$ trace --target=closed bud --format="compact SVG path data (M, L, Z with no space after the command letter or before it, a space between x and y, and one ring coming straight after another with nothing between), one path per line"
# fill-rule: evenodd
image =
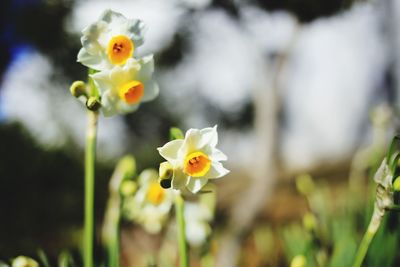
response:
M71 85L70 90L71 94L75 97L77 98L81 96L85 96L86 98L88 97L86 88L86 84L82 81L76 81Z
M313 181L311 176L307 174L303 175L301 175L296 178L296 186L298 191L302 194L306 196L310 195L314 190L315 189L315 185Z
M173 172L173 166L167 161L160 163L159 172L159 182L162 188L166 189L171 187Z
M177 127L173 127L171 128L170 129L170 140L183 139L184 139L184 135L182 131L178 128Z
M118 170L124 174L124 178L130 179L131 178L135 175L136 171L136 162L135 158L131 155L125 155L124 157L119 160L117 167Z
M290 267L305 267L307 263L307 261L304 255L298 255L294 257L291 262Z
M101 108L101 104L98 98L96 97L89 97L86 103L87 108L92 111L97 111Z
M400 191L400 176L398 176L394 181L393 185L394 191Z
M316 229L317 223L316 217L312 213L308 213L303 216L303 225L306 229L310 231L314 231Z
M12 267L39 267L39 265L36 261L31 258L23 256L19 256L13 260L12 263Z
M120 191L122 196L126 197L134 195L137 189L137 183L131 180L126 180L121 184Z

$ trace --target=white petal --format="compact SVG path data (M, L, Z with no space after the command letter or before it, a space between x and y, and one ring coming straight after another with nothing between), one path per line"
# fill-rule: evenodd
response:
M185 230L187 241L193 246L199 246L201 245L205 242L208 235L211 230L210 231L210 227L206 222L198 221L194 222L190 222L189 219L185 218L188 223L187 222L186 232Z
M212 147L210 155L210 159L213 161L223 161L227 160L227 156L221 151L219 149L213 148Z
M218 135L216 130L217 126L212 127L214 128L209 127L200 130L196 129L189 129L186 133L184 146L180 152L183 156L194 151L202 151L209 154L213 148L214 148L218 141Z
M103 12L100 16L99 20L106 21L104 22L110 23L116 20L121 20L126 19L121 13L117 12L114 11L110 9L107 9L103 11Z
M201 130L200 131L201 136L201 140L198 141L200 142L199 145L200 147L204 147L206 145L211 145L209 146L214 147L217 145L218 141L217 125L216 125L213 127L205 128Z
M175 169L172 181L172 188L175 189L180 190L184 189L184 188L187 183L189 178L183 171L179 169Z
M123 84L133 80L130 74L127 70L120 67L121 66L117 66L113 68L110 73L110 78L115 85L116 85L113 89L114 92L119 93L117 92L116 92L119 86Z
M117 108L119 112L119 113L124 114L130 113L135 111L139 108L140 104L141 103L133 104L128 104L123 101L119 99L118 98Z
M143 225L147 232L149 232L151 234L156 234L160 232L162 228L162 223L156 220L147 220Z
M142 21L134 19L129 20L129 21L127 25L128 37L134 41L134 45L137 47L143 44L144 37L145 25Z
M115 97L109 95L110 91L108 91L102 95L101 102L102 104L101 111L105 117L108 117L114 115L118 113Z
M144 84L145 88L144 95L141 101L144 102L150 101L157 97L159 93L159 89L158 85L155 81L151 80Z
M222 164L218 162L212 162L211 168L210 169L204 177L205 178L210 179L219 178L229 173L230 171L224 168Z
M123 68L124 71L128 72L132 79L137 79L136 77L138 73L141 68L141 62L133 58L129 58L125 64Z
M109 76L110 76L110 72L108 71L100 71L102 72L98 72L91 75L89 76L92 78L100 93L102 95L106 92L112 90L114 85L112 82L112 81Z
M102 106L101 110L104 116L107 117L118 114L124 114L128 113L133 112L138 109L139 105L140 104L136 104L130 105L124 102L117 96L116 96L110 92L112 91L107 91L102 95L102 99L101 100Z
M141 66L140 70L138 74L138 79L143 80L145 81L150 79L151 78L154 71L154 62L153 55L149 55L139 60L140 66Z
M81 48L79 52L77 57L77 61L86 66L93 69L98 70L108 69L109 65L106 58L100 54L96 55L92 55L88 53L88 52L85 48Z
M161 156L172 163L177 160L178 156L178 151L182 145L183 144L183 140L174 140L167 143L162 147L157 148Z
M81 42L83 47L87 50L89 54L96 55L100 53L102 49L101 45L98 41L100 35L104 33L105 30L106 32L107 25L103 22L99 22L91 24L82 31L83 36L81 38Z
M106 10L99 19L107 23L109 28L113 35L122 34L126 35L134 42L135 48L143 44L144 35L145 29L145 24L141 20L135 19L128 19L120 13L109 10Z
M200 130L191 128L186 132L183 144L181 148L178 153L180 157L185 157L190 153L198 150L197 144L198 144L201 137L200 132Z
M208 180L207 178L198 178L190 177L188 183L187 182L187 187L192 193L196 193L201 190L202 187L206 184L207 184Z

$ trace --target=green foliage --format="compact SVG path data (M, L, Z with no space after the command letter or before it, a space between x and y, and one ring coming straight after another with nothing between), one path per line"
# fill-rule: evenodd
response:
M394 177L397 177L399 171L398 164L400 157L400 138L399 136L395 136L392 140L391 144L388 150L386 158L387 158L387 162L391 171L392 174L394 174Z
M393 233L389 228L389 220L391 216L386 216L382 225L375 236L373 241L368 251L366 265L371 267L376 266L388 267L393 266L397 266L394 263L396 259L396 253L399 249L398 238L399 240L399 234Z
M171 127L170 129L169 136L170 140L183 139L184 139L184 135L182 131L179 128L175 127Z
M363 195L358 192L352 192L349 188L345 187L339 196L332 197L327 185L316 184L315 189L312 193L304 194L309 204L311 210L316 219L315 228L307 226L307 220L303 220L303 225L299 223L295 223L282 228L281 235L284 245L284 251L288 263L297 255L305 255L307 259L307 267L314 267L322 266L335 267L351 266L355 256L363 233L367 227L371 215L372 205L376 193L372 192L367 196ZM391 222L398 226L398 217L397 213L389 213L386 217L379 230L372 242L363 266L376 267L386 267L397 266L400 259L396 253L400 248L399 240L400 235L396 230L392 230L389 223ZM365 201L358 201L363 198Z

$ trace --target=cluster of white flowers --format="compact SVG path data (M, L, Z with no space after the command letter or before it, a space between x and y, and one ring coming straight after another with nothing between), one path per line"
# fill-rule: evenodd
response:
M83 36L81 38L82 47L78 54L78 61L94 71L96 73L90 75L94 82L97 88L102 111L105 116L109 116L131 112L136 110L141 102L146 102L152 100L158 95L159 89L157 84L151 79L154 71L154 66L153 55L149 55L142 58L135 57L137 48L143 43L144 23L136 19L127 19L122 14L109 10L105 10L96 23L91 24L82 31Z
M227 174L229 170L225 169L220 161L223 161L227 159L226 155L216 148L218 140L217 126L211 128L197 129L191 129L186 132L184 139L177 139L169 142L162 147L158 148L159 152L167 161L161 164L159 174L154 170L145 170L139 175L138 182L138 189L135 194L124 201L124 213L127 218L143 226L145 230L151 233L159 233L162 229L168 218L171 207L175 197L179 194L184 193L198 193L207 183L209 179L219 178ZM209 223L213 218L213 208L208 207L209 205L203 203L204 201L198 202L187 202L185 206L184 215L187 224L186 233L187 239L192 245L197 246L203 243L211 231ZM168 183L164 183L165 179L169 179ZM202 195L200 199L205 198Z
M88 108L93 108L92 104L100 104L101 111L106 116L131 112L136 110L142 102L150 101L158 95L159 90L157 85L152 79L154 68L153 54L138 58L136 48L143 44L144 23L139 20L126 18L121 14L107 9L97 21L84 29L81 39L82 47L78 54L78 61L90 69L90 77L95 85L88 89L82 81L75 82L71 88L73 95L77 97L85 95L91 104L87 104ZM174 198L179 197L180 191L184 192L188 190L193 193L199 192L207 183L209 179L219 178L230 172L219 162L227 159L226 155L216 148L218 141L217 126L210 128L188 130L185 136L180 132L180 138L169 142L162 147L158 148L160 155L167 160L160 165L160 175L154 170L145 170L138 176L137 192L135 183L135 192L124 200L123 207L124 215L128 218L144 227L149 233L159 233L167 220ZM208 223L213 217L212 211L205 206L198 204L188 204L183 212L187 222L187 239L192 243L197 245L204 241L210 232L210 227Z

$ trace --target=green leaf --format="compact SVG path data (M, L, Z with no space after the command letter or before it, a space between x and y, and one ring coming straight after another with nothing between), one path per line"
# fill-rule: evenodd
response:
M75 266L73 259L71 255L68 251L65 251L61 252L58 258L58 266L61 267L70 267Z
M390 167L391 165L392 167L393 160L395 156L394 155L396 151L398 153L400 149L400 136L395 136L392 140L391 145L389 147L387 155L387 161Z
M182 131L179 128L175 127L171 127L170 130L169 136L170 140L183 139L184 139L184 135Z
M42 264L41 266L46 267L50 267L50 265L47 257L45 253L42 249L39 249L37 252L39 258Z

